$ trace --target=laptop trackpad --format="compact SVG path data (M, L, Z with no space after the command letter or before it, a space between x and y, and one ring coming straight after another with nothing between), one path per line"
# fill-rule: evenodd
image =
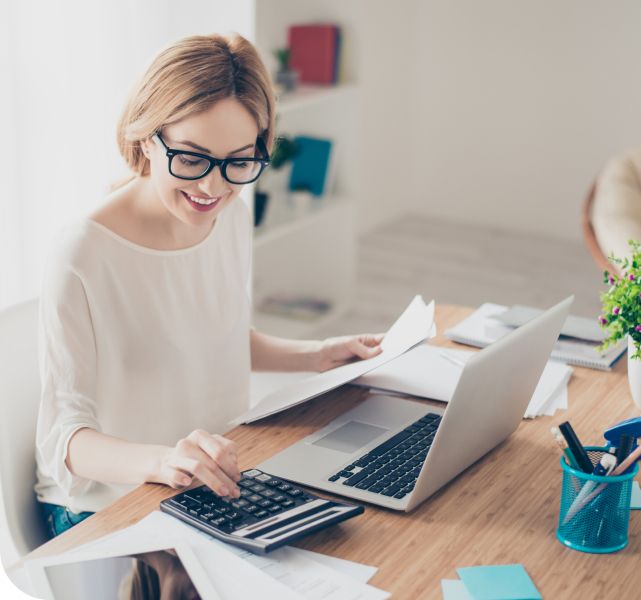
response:
M387 429L355 421L352 420L311 444L346 453L352 453L388 431Z

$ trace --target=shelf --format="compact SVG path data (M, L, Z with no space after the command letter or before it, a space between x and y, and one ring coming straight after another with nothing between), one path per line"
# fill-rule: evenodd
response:
M268 204L265 223L254 229L254 247L256 248L275 240L283 238L292 233L313 225L318 221L335 213L347 210L351 210L352 204L348 198L336 196L324 196L313 200L309 209L305 213L292 209L288 210L284 207L274 208L273 202L271 208ZM284 202L285 198L276 198L277 202ZM273 212L269 214L270 207Z
M281 114L302 108L355 91L357 87L353 84L337 84L333 85L301 85L291 92L283 92L278 98L276 107L279 114Z

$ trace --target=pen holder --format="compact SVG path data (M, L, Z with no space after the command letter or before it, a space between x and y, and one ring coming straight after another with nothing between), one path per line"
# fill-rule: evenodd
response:
M630 505L633 479L640 469L636 463L629 473L617 476L595 476L570 467L562 456L561 463L563 471L562 491L560 505L559 523L556 533L558 539L569 548L590 553L611 553L622 549L628 545L628 529L630 514ZM608 449L600 447L585 447L593 464L597 464Z

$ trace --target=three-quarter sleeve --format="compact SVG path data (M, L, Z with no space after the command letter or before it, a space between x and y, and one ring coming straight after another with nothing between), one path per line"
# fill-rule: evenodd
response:
M87 292L80 276L64 261L53 260L46 270L40 299L38 333L39 366L41 382L41 399L36 432L36 451L39 470L54 481L68 497L85 493L92 487L93 481L72 474L65 463L70 438L78 429L86 427L99 430L96 401L96 345Z

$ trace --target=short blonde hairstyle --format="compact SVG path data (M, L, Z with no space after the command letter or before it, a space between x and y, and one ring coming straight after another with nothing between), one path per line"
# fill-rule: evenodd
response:
M240 35L225 36L217 34L190 36L179 40L162 51L154 60L131 94L120 117L117 128L117 142L119 150L134 175L115 185L112 189L119 187L136 176L149 174L149 162L143 153L140 142L150 137L161 128L208 109L219 100L231 97L236 98L257 121L259 135L270 153L273 147L275 123L275 99L272 84L266 68L254 46Z

